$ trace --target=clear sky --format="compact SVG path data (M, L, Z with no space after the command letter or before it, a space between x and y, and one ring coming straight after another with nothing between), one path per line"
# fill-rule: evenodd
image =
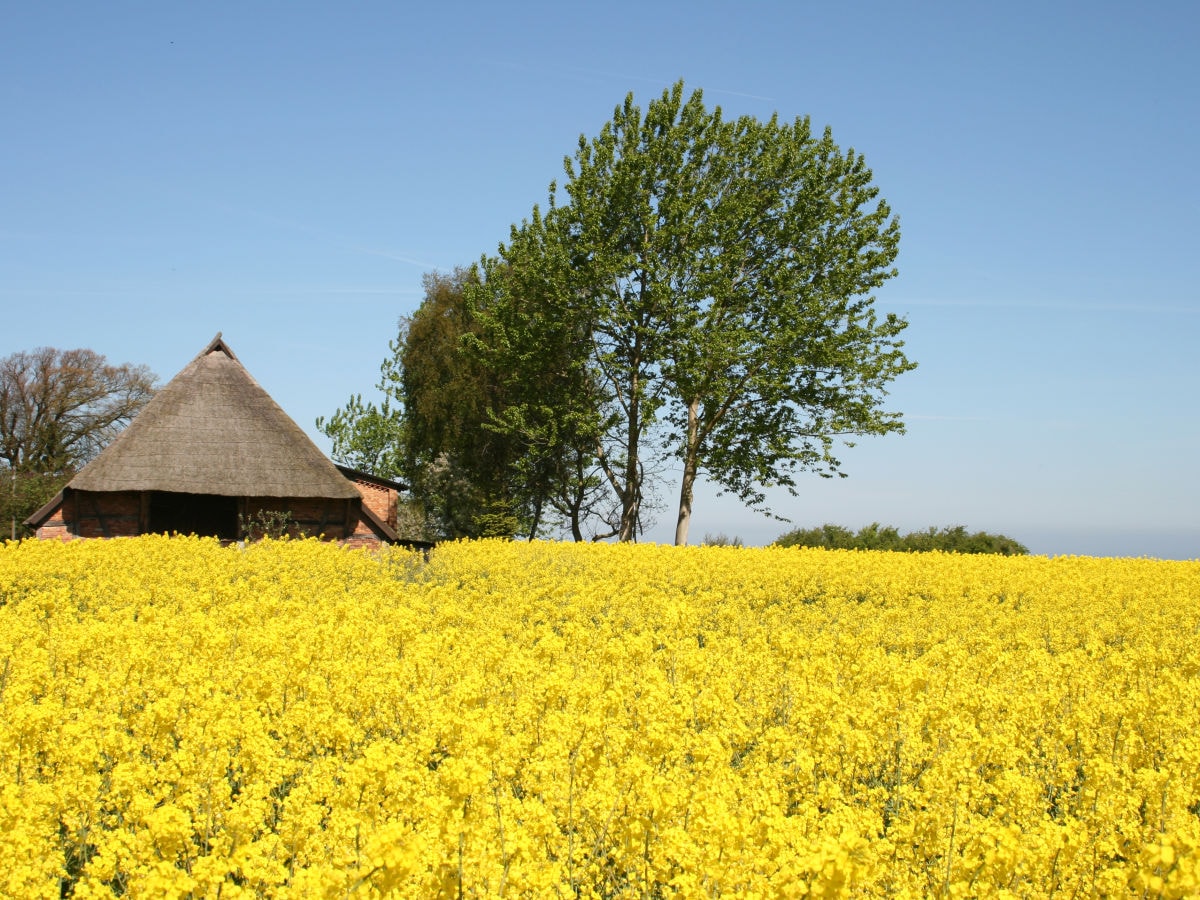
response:
M1193 2L635 3L118 3L9 3L0 29L0 355L41 346L90 347L118 362L147 363L165 382L221 331L255 378L327 450L313 420L372 388L398 319L420 303L422 273L474 262L544 199L581 134L594 135L630 90L643 104L680 77L728 114L805 116L866 156L882 194L902 219L900 274L876 296L879 307L908 317L907 349L920 368L896 381L889 406L906 413L907 435L865 440L842 455L846 480L802 479L798 496L776 495L775 510L798 525L886 523L907 530L954 524L1012 535L1038 553L1200 558L1200 296L1196 277L1200 206L1200 7ZM766 544L790 526L749 512L705 487L697 496L692 539L718 533ZM653 540L671 540L677 487L668 484Z

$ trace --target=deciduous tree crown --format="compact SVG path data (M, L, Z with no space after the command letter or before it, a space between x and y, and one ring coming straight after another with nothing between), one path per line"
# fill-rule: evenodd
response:
M576 154L565 161L566 182L551 187L549 208L514 227L510 243L500 248L499 265L527 275L519 288L503 284L480 313L509 344L537 344L536 334L547 328L587 335L583 350L599 435L591 452L621 507L618 536L627 541L638 533L649 462L665 452L683 466L676 543L686 543L695 480L700 472L753 506L765 506L765 486L794 487L794 473L841 474L834 442L853 436L903 431L901 415L882 408L886 384L915 365L904 356L899 336L908 323L896 315L877 316L870 293L894 275L901 229L860 154L839 148L829 130L814 135L808 119L725 119L719 107L707 110L700 90L686 97L680 81L641 111L630 94L594 139L581 136Z
M72 473L99 453L143 407L153 394L156 376L146 367L129 364L110 365L104 356L90 349L60 350L48 347L14 353L0 360L0 458L5 464L9 490L3 491L4 518L12 523L12 537L17 537L16 522L24 519L50 497Z

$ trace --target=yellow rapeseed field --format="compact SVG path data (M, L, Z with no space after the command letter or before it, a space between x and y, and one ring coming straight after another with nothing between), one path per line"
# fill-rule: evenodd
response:
M1032 897L1195 896L1200 894L1200 562L489 542L442 545L426 563L418 554L353 552L313 541L266 542L239 550L196 539L150 537L115 541L5 544L0 550L0 892L4 897L486 897Z

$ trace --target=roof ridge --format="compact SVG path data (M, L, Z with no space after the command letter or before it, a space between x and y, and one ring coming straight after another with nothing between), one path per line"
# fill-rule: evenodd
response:
M210 343L197 355L196 359L207 356L214 352L219 350L235 362L240 362L232 350L222 337L222 332L219 330Z

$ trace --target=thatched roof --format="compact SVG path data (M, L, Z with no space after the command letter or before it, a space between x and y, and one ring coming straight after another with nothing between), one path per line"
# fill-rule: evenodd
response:
M354 499L361 496L354 484L346 478L248 373L219 335L185 368L153 397L131 424L68 484L68 488L85 491L162 491L231 496Z

